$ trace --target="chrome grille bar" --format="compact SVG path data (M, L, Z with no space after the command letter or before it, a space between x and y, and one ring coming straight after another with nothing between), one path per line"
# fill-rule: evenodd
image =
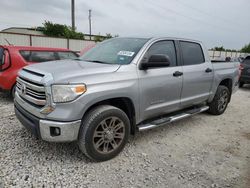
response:
M34 104L35 105L41 106L41 107L46 105L46 98L45 87L41 84L35 83L24 78L20 77L17 78L17 83L16 87L17 91L20 96L21 97L26 100L30 103Z

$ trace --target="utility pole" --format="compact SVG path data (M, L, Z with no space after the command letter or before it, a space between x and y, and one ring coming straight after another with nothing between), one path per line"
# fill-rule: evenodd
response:
M72 26L72 30L75 31L75 0L71 0L71 12Z
M92 32L91 23L91 15L92 17L91 12L92 10L90 8L89 13L89 29L90 41L91 39Z

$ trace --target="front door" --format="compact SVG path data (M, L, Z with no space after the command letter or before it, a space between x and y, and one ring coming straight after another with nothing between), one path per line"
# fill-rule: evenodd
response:
M182 66L178 66L177 63L176 49L174 41L158 41L151 45L151 46L145 54L143 59L146 59L152 55L160 54L168 56L170 60L170 64L169 67L150 68L146 70L138 70L140 97L140 113L141 121L164 114L178 110L180 107L181 92L182 84L182 76L174 73L178 72L182 73Z

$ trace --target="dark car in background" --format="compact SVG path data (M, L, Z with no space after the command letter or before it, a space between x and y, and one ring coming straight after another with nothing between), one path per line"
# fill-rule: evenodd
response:
M244 84L250 84L250 56L247 56L241 63L241 70L242 70L239 82L239 87L243 87Z

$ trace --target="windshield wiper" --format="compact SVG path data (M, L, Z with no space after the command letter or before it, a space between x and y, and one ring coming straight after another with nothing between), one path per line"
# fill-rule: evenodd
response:
M111 64L110 63L104 62L105 61L95 60L83 60L85 61L97 63L107 64Z

